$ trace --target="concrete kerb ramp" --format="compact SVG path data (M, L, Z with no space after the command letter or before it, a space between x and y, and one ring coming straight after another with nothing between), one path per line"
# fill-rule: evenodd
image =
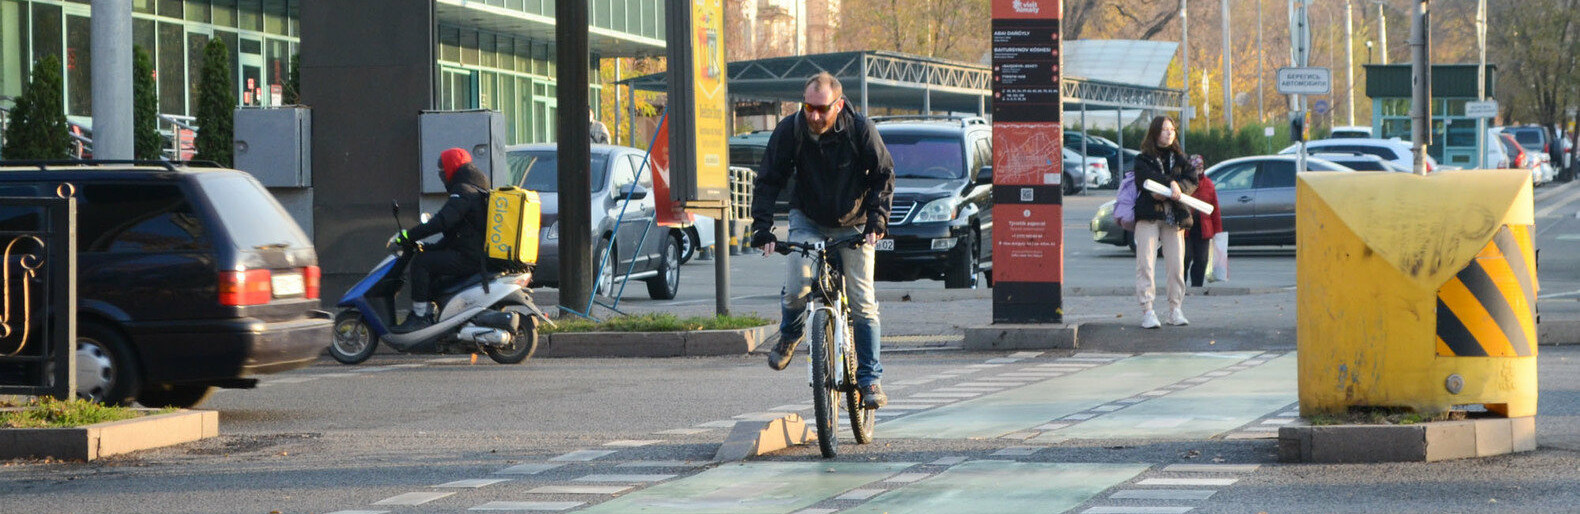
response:
M1537 396L1535 302L1538 284L1535 272L1532 190L1528 174L1520 170L1476 170L1438 173L1427 177L1396 173L1300 174L1297 187L1297 327L1301 416L1343 413L1351 407L1404 407L1424 415L1440 414L1460 405L1484 404L1489 411L1511 418L1535 416Z

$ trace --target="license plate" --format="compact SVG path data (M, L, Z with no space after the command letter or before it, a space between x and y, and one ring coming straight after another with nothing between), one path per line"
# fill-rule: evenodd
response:
M288 274L274 274L271 278L271 284L274 297L278 297L299 296L305 294L305 284L303 276L299 273L290 273Z
M882 251L892 251L894 248L894 240L890 239L882 239L877 241L875 245L875 250Z

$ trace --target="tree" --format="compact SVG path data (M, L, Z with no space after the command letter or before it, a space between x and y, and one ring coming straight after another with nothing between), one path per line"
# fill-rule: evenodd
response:
M57 56L48 55L35 63L29 83L21 95L15 99L10 122L5 134L5 157L11 159L45 160L70 158L72 142L68 132L64 106L61 71L62 65Z
M158 97L155 83L153 62L149 53L142 46L134 46L133 55L133 105L134 155L136 159L149 160L157 160L161 156L163 144L162 138L158 130Z
M284 85L283 103L287 105L295 105L300 103L300 54L293 54L290 60L288 76Z
M989 49L989 40L991 11L987 0L848 0L840 7L845 16L840 25L843 29L836 35L836 46L848 50L885 50L969 62L983 62Z
M1580 77L1575 69L1580 42L1573 33L1580 29L1572 16L1545 15L1548 13L1569 13L1580 7L1580 0L1531 0L1515 4L1489 3L1489 63L1499 64L1498 96L1511 121L1533 121L1550 126L1560 120L1566 108L1576 104L1576 95L1573 85Z
M200 74L196 118L199 128L195 143L198 158L215 162L228 168L233 165L234 110L237 105L235 95L228 49L221 39L211 39L204 49L204 58Z

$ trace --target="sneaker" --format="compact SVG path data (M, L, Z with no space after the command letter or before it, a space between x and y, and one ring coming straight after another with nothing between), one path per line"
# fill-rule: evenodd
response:
M794 338L787 338L781 333L777 335L779 340L772 351L768 355L768 364L770 368L777 371L785 369L792 360L794 352L800 341L800 337Z
M1160 328L1160 323L1154 311L1148 310L1143 314L1143 319L1141 324L1142 328L1151 329Z
M880 384L875 382L862 388L863 407L867 409L877 409L886 406L888 399L886 395L882 390Z
M1181 309L1177 308L1172 310L1171 315L1167 322L1169 325L1178 326L1184 326L1189 324L1189 322L1184 316Z
M405 320L391 329L395 333L408 333L418 331L432 326L434 322L432 315L424 315L408 314Z

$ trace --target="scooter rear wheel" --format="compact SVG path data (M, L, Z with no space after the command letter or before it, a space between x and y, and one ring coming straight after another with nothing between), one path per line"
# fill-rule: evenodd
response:
M351 365L362 363L372 357L377 345L377 340L359 312L354 309L348 309L338 314L335 318L333 326L332 342L329 348L330 355L336 360L344 364Z
M519 327L512 335L510 344L504 347L485 347L485 351L489 357L497 363L506 364L517 364L531 357L538 345L538 339L537 320L531 310L525 306L513 303L503 303L495 305L496 309L506 312L514 312L519 318Z

